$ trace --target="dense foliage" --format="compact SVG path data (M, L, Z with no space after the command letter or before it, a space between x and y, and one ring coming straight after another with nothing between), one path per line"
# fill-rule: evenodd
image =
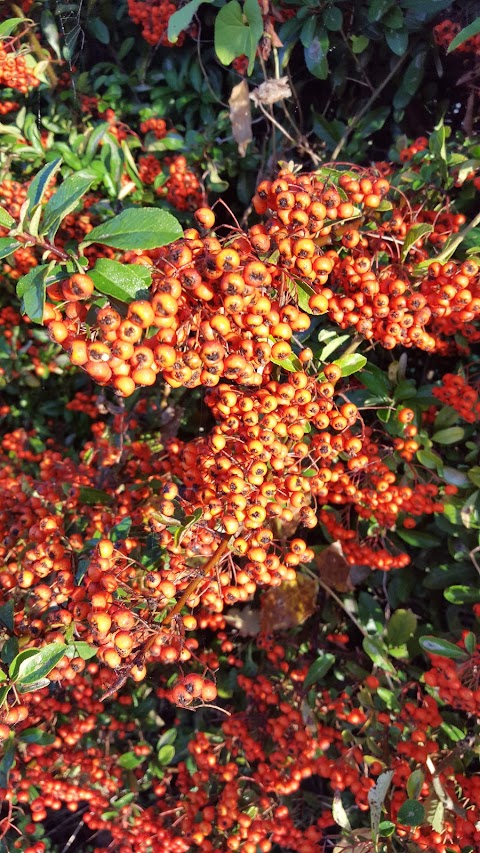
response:
M428 0L307 1L135 0L83 4L22 0L2 6L0 17L0 416L0 852L187 853L217 851L323 853L475 853L479 850L480 566L480 211L480 143L476 135L479 24L473 4Z

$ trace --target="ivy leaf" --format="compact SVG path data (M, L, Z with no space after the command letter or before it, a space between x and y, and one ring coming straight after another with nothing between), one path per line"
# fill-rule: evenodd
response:
M230 0L218 13L215 20L214 41L216 54L221 63L228 66L235 58L245 54L249 59L248 74L252 73L255 59L255 55L259 40L263 34L263 20L257 0L245 0L243 11L237 0ZM248 23L244 22L244 14L246 18Z
M191 0L185 5L170 16L168 23L167 38L173 45L178 41L178 37L181 32L187 29L202 2L213 2L213 0Z
M412 226L407 233L403 245L401 256L401 260L404 262L414 244L428 234L432 233L434 229L432 225L427 223L419 223Z
M450 642L441 638L429 635L425 635L418 640L421 647L425 652L450 659L464 662L469 659L469 655L465 650Z
M98 243L126 251L137 249L142 250L158 248L168 244L182 237L183 233L182 227L175 217L166 211L156 208L130 208L106 222L92 229L87 238L82 245L86 246L92 243Z
M88 190L96 178L93 174L86 172L78 172L75 174L71 175L65 179L58 190L49 200L45 206L40 225L40 235L47 235L49 240L53 239L63 219L76 208L78 203Z
M480 34L480 17L477 17L476 19L458 33L447 48L447 54L453 51L456 49L468 39Z

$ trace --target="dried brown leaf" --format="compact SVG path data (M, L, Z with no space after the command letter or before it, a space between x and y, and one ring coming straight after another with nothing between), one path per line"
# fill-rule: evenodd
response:
M248 83L243 80L232 89L229 101L230 113L230 118L233 136L238 146L240 157L244 157L246 153L248 145L252 140L251 110Z

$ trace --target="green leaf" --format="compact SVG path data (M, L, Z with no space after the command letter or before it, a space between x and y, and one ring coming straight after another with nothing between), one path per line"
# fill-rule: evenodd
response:
M173 760L175 755L175 747L171 744L165 744L159 747L158 754L158 759L159 763L163 766L169 766Z
M406 783L406 788L408 797L413 800L417 799L420 795L425 779L424 774L419 768L411 773Z
M50 672L59 662L65 654L67 648L65 644L61 643L50 643L43 647L34 651L34 655L29 656L21 661L18 667L17 675L15 680L21 685L26 686L30 686L39 680L47 677ZM22 651L18 657L24 653Z
M196 524L202 518L203 514L202 508L197 508L192 514L186 517L184 523L182 524L176 529L174 537L174 543L177 547L180 544L186 531Z
M302 365L300 361L296 355L293 353L286 358L282 360L271 358L270 359L271 362L279 366L288 372L294 372L302 370Z
M94 505L109 505L112 501L112 496L106 492L102 490L90 487L82 486L79 491L79 501L81 504Z
M363 52L368 47L370 39L363 35L358 36L356 35L352 35L350 36L352 43L352 50L354 54L359 54Z
M468 39L480 34L480 17L478 17L459 32L451 42L447 49L447 53L449 53L456 49Z
M419 826L425 821L425 808L416 800L406 800L400 808L397 817L399 823L408 826Z
M107 25L98 17L88 17L86 23L88 31L100 42L105 45L108 45L110 41L110 35Z
M31 744L50 745L56 741L56 735L48 733L39 728L29 728L24 730L20 733L19 738L23 743Z
M413 547L424 548L431 548L440 544L440 539L436 536L427 532L419 530L397 529L396 532L399 537L405 542Z
M183 231L179 222L169 212L156 208L130 208L106 222L94 228L82 245L85 246L91 243L98 243L126 251L136 249L141 250L158 248L168 244L182 237Z
M401 260L404 262L409 252L416 242L428 234L432 233L434 229L432 225L427 223L419 223L412 226L408 231L404 241L401 256Z
M228 65L236 58L245 54L249 59L248 74L252 74L258 43L263 34L263 20L257 0L245 0L243 11L237 0L231 0L221 8L216 17L214 31L214 42L216 55L222 64ZM244 22L244 14L248 22Z
M435 127L433 132L429 135L429 148L439 161L440 172L443 178L446 179L448 174L447 161L447 149L446 147L447 131L442 119ZM444 246L443 251L445 251L446 246Z
M469 659L469 656L467 652L456 645L444 639L429 635L425 635L418 640L421 647L425 652L447 658L452 660L465 661Z
M390 395L390 384L386 372L376 366L369 363L367 368L359 373L357 379L372 393L385 400L388 400Z
M49 265L39 265L31 270L18 281L16 291L18 296L22 301L22 313L26 314L33 322L42 324L44 311L46 282L48 274Z
M118 758L117 763L120 767L128 770L132 770L140 766L144 762L145 758L144 756L137 756L134 752L130 751L130 752L125 753Z
M402 609L398 609L391 616L387 624L387 642L392 646L400 646L407 642L415 633L417 625L417 618L411 610Z
M444 590L444 596L446 600L453 604L457 605L480 602L480 589L473 586L461 585L453 585Z
M187 29L202 2L212 2L212 0L191 0L185 5L170 16L168 23L167 38L173 45L178 41L178 37L181 32Z
M455 444L463 440L465 433L465 429L460 426L443 429L438 431L432 435L432 441L444 445Z
M83 172L78 172L65 179L58 190L49 200L45 206L40 225L40 235L47 234L49 240L53 239L63 219L76 208L79 201L85 194L96 179L91 173Z
M11 237L2 237L0 240L0 259L7 257L13 253L17 249L23 245L18 241Z
M42 200L46 190L51 180L61 166L62 162L62 158L57 158L44 166L32 180L27 191L27 198L29 202L25 216L30 216L35 208Z
M474 466L467 471L467 475L471 482L476 486L480 488L480 466Z
M394 29L385 31L386 41L391 51L398 56L402 56L407 52L409 37L408 31L403 29L399 30Z
M148 299L151 282L151 273L148 268L133 264L128 265L109 259L99 259L89 274L95 284L95 288L101 293L127 303L137 299ZM107 495L109 503L111 498Z
M18 677L19 668L22 662L23 661L37 654L38 649L24 649L17 654L11 663L9 667L9 676L12 681L16 681Z
M304 688L308 688L323 678L335 662L335 658L334 654L321 652L319 656L310 667L307 673L305 680L303 684Z
M15 220L13 218L6 209L0 206L0 226L5 227L9 229L15 224Z
M328 30L333 31L337 31L341 30L343 22L343 15L341 11L338 7L334 6L329 6L325 11L323 17L323 23Z
M9 600L4 604L0 608L0 625L7 629L7 631L12 632L14 631L14 608L13 601Z
M9 18L0 24L0 40L7 38L19 25L24 22L25 18L20 18Z
M333 362L342 370L342 377L348 376L363 369L367 363L367 358L359 353L351 353L340 357Z
M59 34L54 15L47 8L41 12L40 23L42 33L45 37L49 45L54 51L58 59L62 59L61 51L60 47Z
M395 673L395 669L388 659L386 650L382 642L375 638L366 636L363 640L362 645L364 651L379 668L390 673Z
M313 314L309 306L309 300L315 292L309 285L299 280L295 280L295 282L291 284L290 288L296 296L298 306L304 313Z
M7 788L9 780L9 774L15 762L15 758L16 748L13 733L4 744L2 745L3 755L0 762L0 787Z
M118 523L111 529L109 537L114 543L127 538L131 529L132 521L131 517L127 516Z
M349 340L351 340L351 336L347 334L345 335L334 335L333 339L326 343L322 349L319 355L320 361L326 363L329 359L332 353L341 346Z
M83 659L83 660L87 660L93 657L97 654L97 648L83 641L78 641L73 644L75 655Z
M430 450L417 450L416 456L419 463L429 470L435 470L441 477L443 473L443 460L439 455Z
M393 835L395 831L396 827L394 823L390 821L381 821L378 828L379 834L383 837L389 837Z
M319 79L324 80L328 77L329 69L327 60L327 56L329 48L329 36L325 29L317 30L317 35L312 40L310 44L304 51L305 61L308 69L313 76Z

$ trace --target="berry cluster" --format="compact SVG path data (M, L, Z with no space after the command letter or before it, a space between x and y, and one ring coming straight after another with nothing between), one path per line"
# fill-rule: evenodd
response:
M24 95L31 89L40 86L40 79L33 74L27 65L25 54L16 52L6 47L4 41L0 45L0 87L6 87L17 91Z
M169 19L177 9L175 3L170 0L128 0L128 14L132 21L142 27L142 36L149 45L154 46L160 45L171 48L176 46L180 47L184 43L186 32L181 32L175 44L170 43L167 35Z
M453 407L464 420L470 423L474 423L480 419L480 400L477 382L475 386L469 383L463 376L457 374L447 373L442 378L442 384L433 388L433 394L446 405Z
M460 24L449 19L445 19L433 28L433 34L435 43L446 50L462 28ZM472 53L476 55L480 52L480 35L476 35L470 37L460 44L455 50L461 53Z
M140 123L140 129L142 133L152 132L157 139L161 139L164 138L167 132L167 126L165 120L160 118L150 118Z

